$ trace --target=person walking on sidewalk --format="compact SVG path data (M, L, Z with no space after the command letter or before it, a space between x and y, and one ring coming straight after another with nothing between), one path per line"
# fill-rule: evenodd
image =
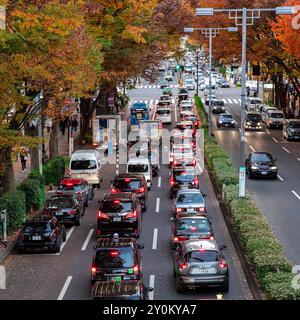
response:
M28 158L28 154L26 150L24 149L26 148L23 148L20 153L20 156L22 168L22 173L25 173L26 169L26 163Z
M66 127L66 121L62 119L59 121L59 127L63 136L64 136Z
M71 132L77 132L78 122L75 115L74 115L71 121Z

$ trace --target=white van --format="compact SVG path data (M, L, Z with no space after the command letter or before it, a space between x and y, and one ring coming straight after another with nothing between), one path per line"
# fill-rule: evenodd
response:
M129 173L143 173L147 182L147 185L149 190L151 189L152 181L152 167L148 158L144 158L136 157L138 158L133 158L129 159L127 163L127 167L126 172Z
M284 119L284 113L280 110L270 110L266 112L265 120L266 126L269 128L281 128L283 127Z
M84 178L91 185L100 187L100 183L103 177L103 166L100 158L100 154L97 150L89 149L87 150L78 150L73 153L70 160L69 167L69 173L72 178Z
M266 122L267 115L269 111L279 111L276 107L272 107L267 105L263 108L262 109L262 113L261 111L262 118L262 120L265 124Z

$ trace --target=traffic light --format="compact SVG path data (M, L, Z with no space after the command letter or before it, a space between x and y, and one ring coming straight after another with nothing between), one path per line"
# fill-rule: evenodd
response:
M179 71L180 69L180 65L178 63L176 66L176 71Z

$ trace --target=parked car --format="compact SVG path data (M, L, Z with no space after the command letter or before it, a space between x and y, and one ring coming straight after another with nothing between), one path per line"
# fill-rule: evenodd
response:
M289 140L300 139L300 120L298 119L287 119L284 121L282 134L284 139Z

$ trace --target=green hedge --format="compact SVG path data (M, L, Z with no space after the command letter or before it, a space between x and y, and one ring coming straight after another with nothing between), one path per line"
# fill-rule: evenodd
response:
M4 195L0 198L0 210L7 210L7 217L8 215L7 224L7 232L11 232L15 230L21 226L25 219L26 207L26 202L25 193L21 191L18 191L14 192L9 192ZM2 229L2 225L1 223L1 227Z
M44 205L45 201L45 197L44 184L42 184L41 180L37 179L26 178L20 185L19 185L17 189L24 192L25 193L26 203L26 210L27 212L31 212L34 210L38 210Z
M206 113L205 108L200 97L196 96L193 98L195 99L195 103L199 112L200 120L201 118L202 128L208 128L208 124L207 117Z
M220 158L212 160L212 172L215 178L217 187L219 191L220 192L221 192L223 183L224 184L226 185L231 184L236 184L238 181L238 176L236 171L232 165L231 162L226 159L222 158Z
M61 180L64 176L65 170L65 161L63 157L55 157L47 162L43 167L43 173L46 185L50 184L57 185L59 184Z

